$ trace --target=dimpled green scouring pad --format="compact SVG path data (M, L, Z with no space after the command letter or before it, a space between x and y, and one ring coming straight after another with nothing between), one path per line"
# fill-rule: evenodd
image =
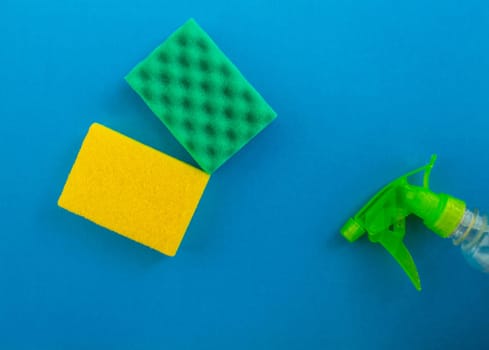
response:
M200 26L192 18L174 33L126 76L126 80L204 170L208 173L212 173L270 123L276 116L275 112L249 83Z

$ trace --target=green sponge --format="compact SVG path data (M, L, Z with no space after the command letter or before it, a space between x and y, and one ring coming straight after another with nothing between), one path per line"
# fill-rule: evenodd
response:
M213 172L261 131L276 117L276 113L247 81L239 71L198 24L192 18L174 33L126 76L126 80L204 170L209 173Z

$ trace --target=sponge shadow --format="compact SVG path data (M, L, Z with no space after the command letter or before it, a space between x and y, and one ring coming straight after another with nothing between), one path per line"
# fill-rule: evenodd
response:
M213 177L211 177L202 196L198 206L190 223L180 249L184 248L186 252L199 255L209 254L209 250L213 250L220 240L225 238L216 235L224 233L220 226L220 207L225 201L223 197L227 194L219 190L219 181L214 181Z
M56 222L56 228L55 232L65 235L76 235L76 245L81 247L85 250L91 251L93 255L110 255L112 259L117 260L118 264L136 264L143 268L149 267L159 263L168 257L154 250L115 233L79 216L70 213L59 207L49 206L50 210L43 212L43 216L47 218L50 223Z

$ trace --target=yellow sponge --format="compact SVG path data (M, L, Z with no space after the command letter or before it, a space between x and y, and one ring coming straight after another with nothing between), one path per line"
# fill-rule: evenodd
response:
M178 248L209 179L209 175L204 172L101 125L95 123L90 128L71 171L58 202L59 206L107 228L167 255L174 256Z

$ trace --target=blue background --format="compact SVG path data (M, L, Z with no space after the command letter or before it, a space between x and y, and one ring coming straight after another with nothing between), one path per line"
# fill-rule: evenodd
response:
M424 290L419 294L392 258L381 247L364 240L350 246L339 234L340 227L386 182L426 163L433 152L441 156L432 176L432 188L466 199L470 206L489 212L488 162L489 92L489 3L485 0L394 1L380 0L265 1L47 0L0 0L0 53L1 179L0 310L0 349L83 349L106 348L129 349L356 349L450 349L487 347L489 340L489 277L469 268L456 247L428 232L418 220L409 220L406 240L420 272ZM95 120L194 165L191 158L123 80L126 73L189 17L195 17L280 115L274 123L213 175L177 256L171 259L116 235L57 207L56 202L89 125Z

